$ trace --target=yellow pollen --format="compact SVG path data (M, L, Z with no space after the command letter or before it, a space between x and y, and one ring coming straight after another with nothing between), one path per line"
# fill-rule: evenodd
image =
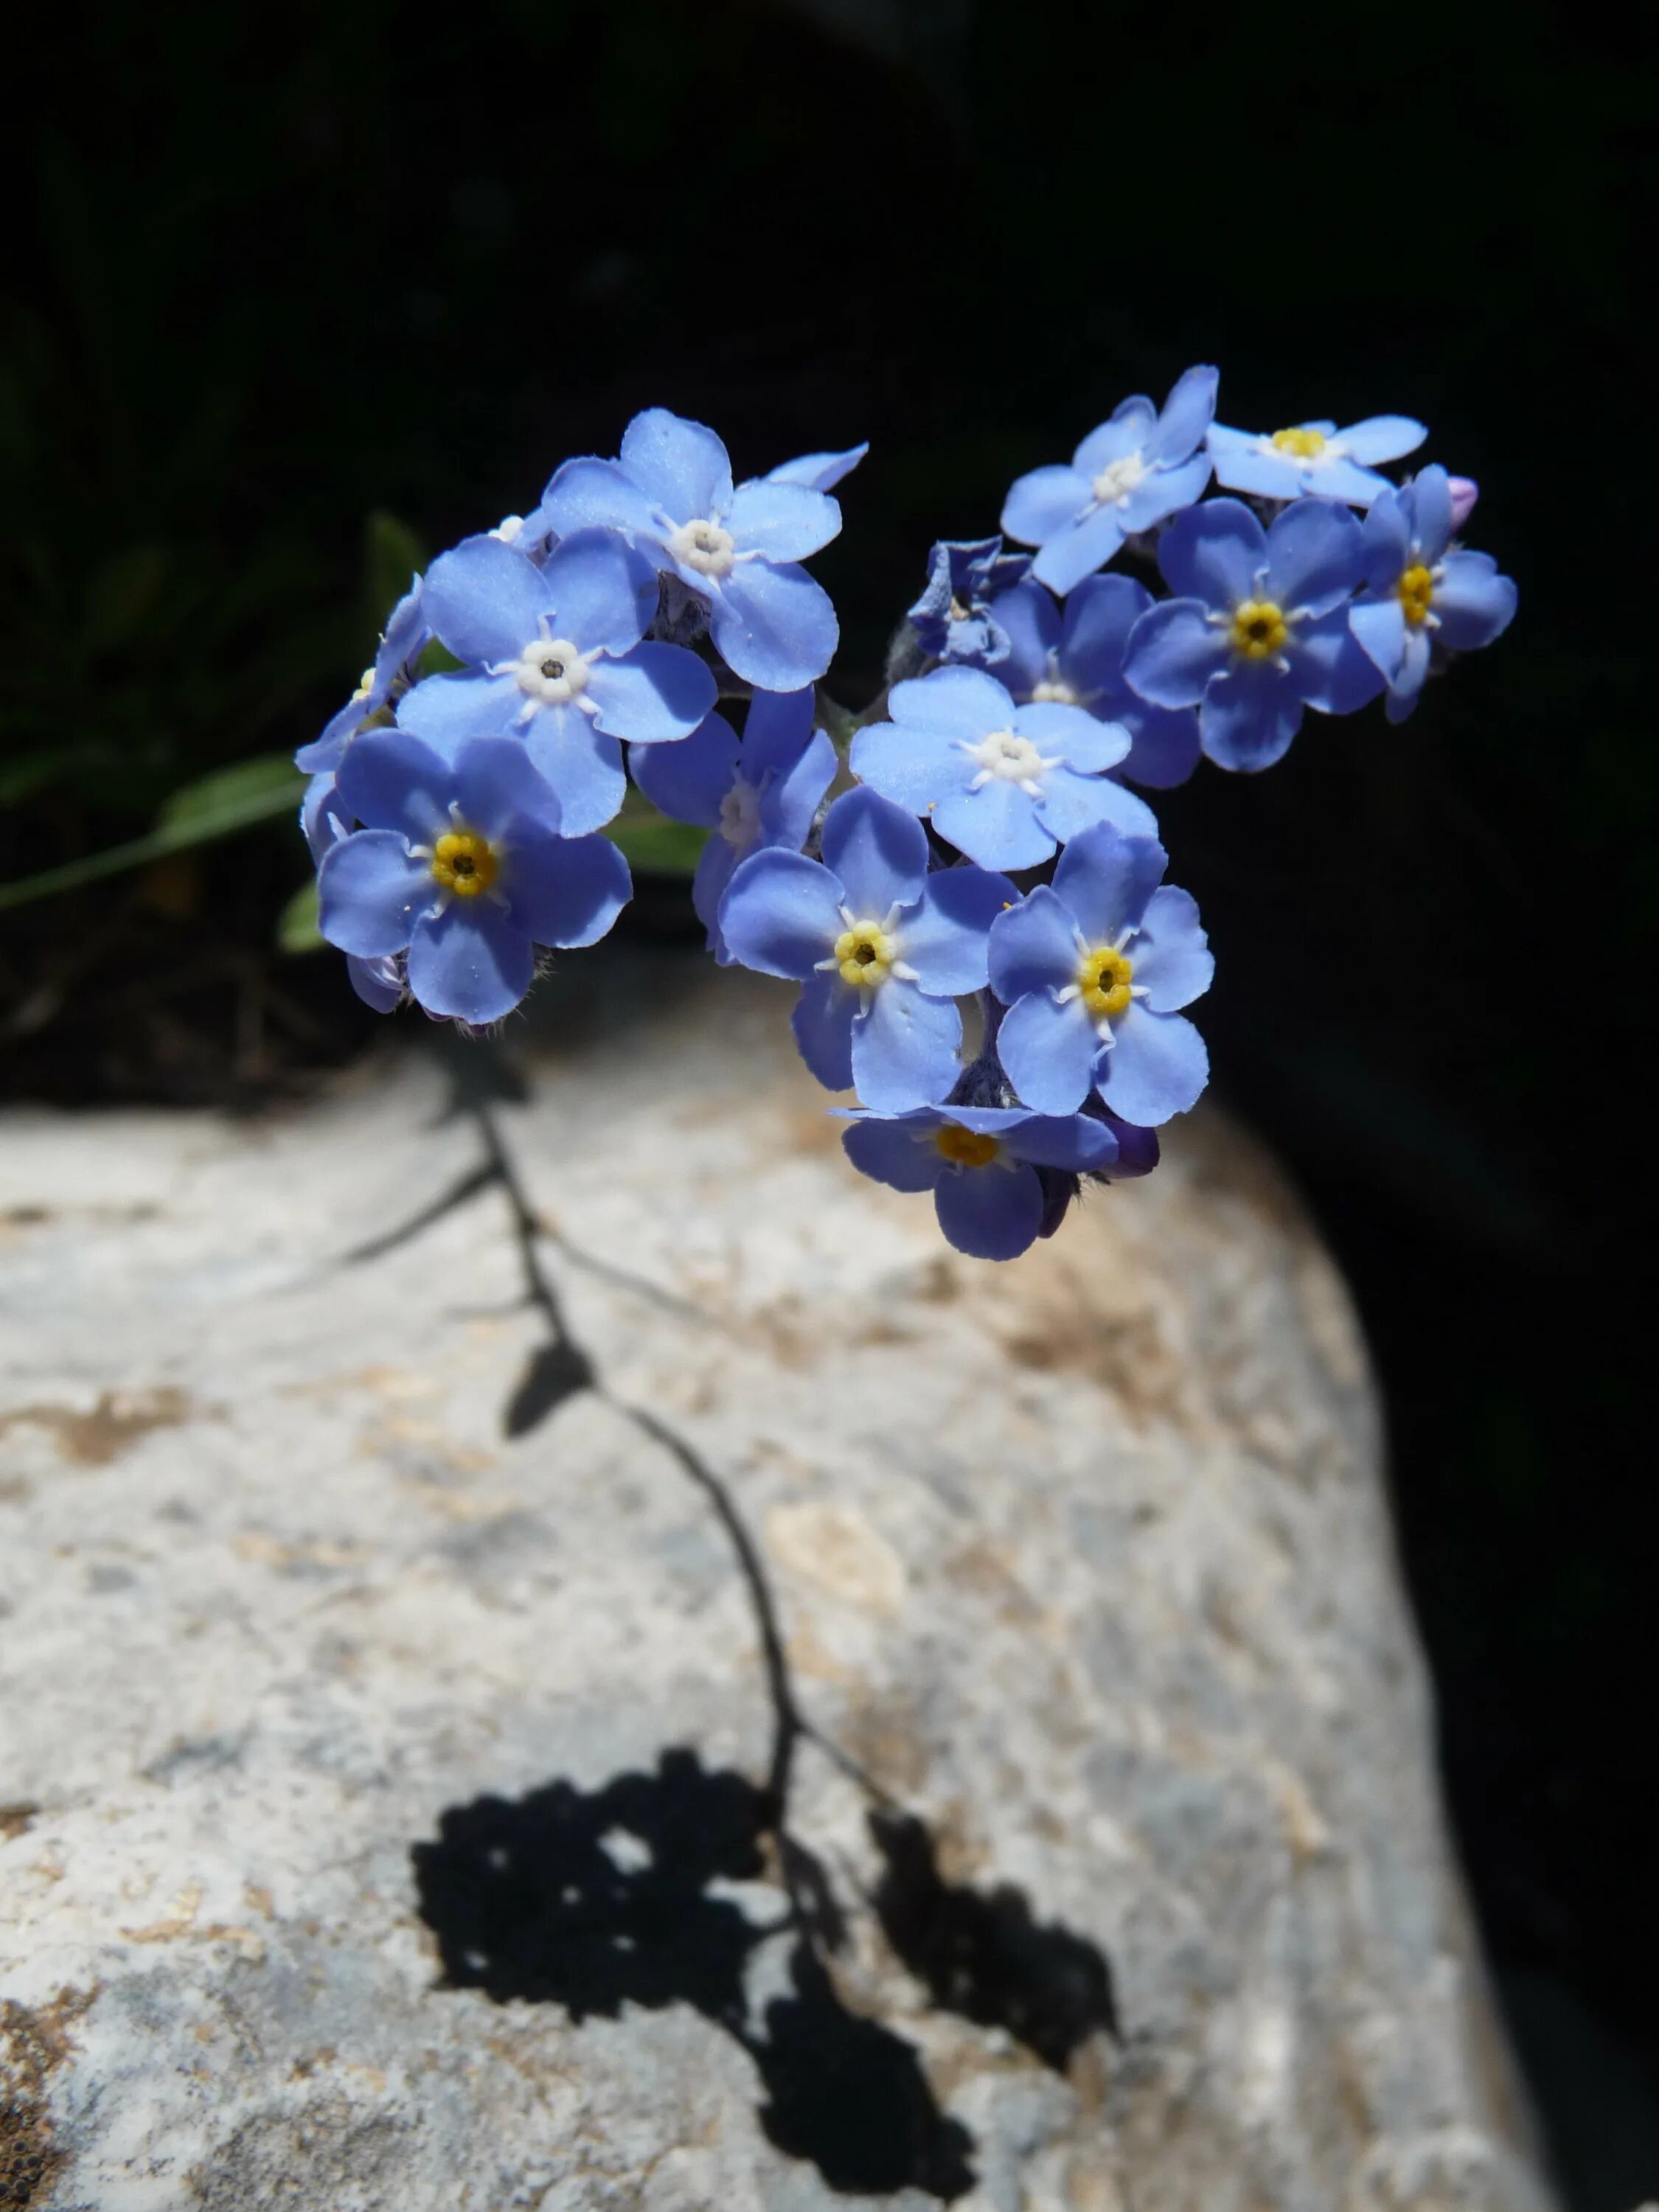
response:
M1132 963L1124 954L1107 945L1093 949L1083 957L1076 975L1084 1003L1091 1016L1097 1019L1121 1014L1131 1004Z
M957 1124L946 1122L939 1126L934 1135L935 1146L947 1162L961 1167L982 1168L991 1164L997 1157L1000 1149L1000 1140L991 1133L971 1131Z
M834 952L843 982L871 990L884 981L896 952L893 939L873 923L860 923L842 932L835 943Z
M1316 459L1324 451L1327 442L1324 434L1314 429L1293 428L1279 430L1273 434L1271 442L1277 450L1297 459Z
M432 872L440 884L460 897L474 897L489 889L499 872L499 856L485 838L467 830L445 833L436 842L433 853Z
M1245 600L1235 608L1231 621L1231 641L1234 650L1254 660L1268 658L1280 651L1287 635L1288 626L1280 606L1272 602Z
M1396 589L1407 623L1413 628L1421 626L1427 618L1433 595L1433 580L1431 571L1423 565L1414 564L1405 570L1398 580Z

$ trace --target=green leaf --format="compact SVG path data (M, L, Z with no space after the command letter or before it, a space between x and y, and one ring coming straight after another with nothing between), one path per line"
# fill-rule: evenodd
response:
M306 781L283 756L267 756L222 770L173 794L149 836L0 886L0 910L14 908L143 865L183 848L213 841L275 816L296 813Z
M656 812L636 787L629 785L621 814L605 830L635 869L643 873L687 878L693 874L709 832L701 828L670 820Z
M291 805L297 810L307 783L286 753L259 756L214 772L174 792L162 806L155 825L158 833L174 832L233 816L232 827L238 826L242 819L257 820ZM222 834L208 830L204 835Z
M325 945L318 926L319 897L317 879L311 878L302 884L284 905L276 924L276 942L281 952L297 956L320 949Z

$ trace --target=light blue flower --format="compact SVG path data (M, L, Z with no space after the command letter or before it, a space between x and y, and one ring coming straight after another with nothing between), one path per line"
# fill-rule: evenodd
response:
M786 695L757 692L750 702L741 740L721 714L711 714L693 735L678 744L643 749L630 755L630 767L640 790L665 815L714 830L701 854L692 885L693 906L708 931L709 946L722 965L732 960L719 921L720 905L735 868L752 854L769 848L799 852L838 768L835 748L826 733L813 727L814 693L809 689Z
M415 665L433 634L424 612L422 580L416 574L389 617L373 663L364 672L350 699L331 719L318 738L297 751L295 763L304 774L315 775L336 769L350 739L378 717L383 722L390 718L387 710L412 681Z
M602 836L563 836L557 800L517 740L499 737L469 739L447 760L405 731L368 732L352 744L337 774L336 796L341 813L366 826L341 837L324 856L319 875L320 932L328 941L362 961L385 961L406 951L410 993L430 1013L475 1024L498 1021L520 1002L532 981L535 946L589 945L607 933L632 891L626 862Z
M866 1103L888 1112L942 1099L958 1076L961 1021L955 998L985 988L987 939L993 917L1017 896L1006 878L970 866L928 872L928 841L915 818L866 789L848 793L830 808L822 832L823 862L775 848L753 854L735 871L720 909L720 925L732 957L754 969L804 983L793 1024L801 1056L817 1079L831 1090L854 1087Z
M927 586L906 617L923 652L937 659L965 661L995 668L1006 656L1010 641L991 611L993 599L1021 582L1032 565L1029 556L1006 554L1000 535L979 541L938 543L930 552Z
M1115 1135L1105 1121L1081 1115L1048 1118L1024 1109L938 1105L894 1115L858 1114L842 1136L843 1148L854 1166L874 1180L902 1192L933 1191L939 1225L949 1243L969 1256L990 1260L1012 1260L1057 1224L1065 1206L1053 1207L1054 1170L1064 1178L1111 1168L1119 1151ZM1068 1203L1075 1185L1063 1191Z
M1298 500L1282 508L1267 530L1241 501L1216 498L1176 517L1159 541L1158 564L1176 598L1154 605L1138 620L1129 639L1124 672L1129 684L1152 704L1176 709L1199 704L1202 750L1223 769L1263 769L1283 756L1299 728L1305 705L1324 712L1348 712L1379 694L1382 682L1348 630L1348 606L1363 574L1361 527L1345 506L1322 499Z
M471 538L434 563L424 582L427 616L441 642L469 667L465 673L429 677L401 701L398 724L447 755L475 736L513 733L522 737L533 764L556 793L568 835L585 834L613 818L626 787L619 738L643 745L683 739L696 728L714 703L715 683L708 665L683 647L641 641L657 605L655 574L649 562L613 533L593 530L564 538L541 568L490 534Z
M1255 434L1212 423L1207 441L1218 485L1270 499L1292 499L1313 494L1365 507L1390 485L1374 466L1413 453L1428 434L1425 427L1410 417L1386 416L1370 418L1340 430L1331 420L1303 423L1268 434Z
M331 770L313 775L301 803L300 819L313 864L319 866L325 854L351 830L352 817L337 793L335 775ZM391 1012L400 1004L405 994L406 975L401 955L368 960L349 953L346 957L347 975L356 994L377 1012Z
M1116 1115L1141 1127L1153 1128L1194 1105L1207 1081L1208 1057L1198 1030L1178 1012L1207 989L1214 964L1191 896L1161 882L1167 857L1156 839L1122 836L1103 824L1072 842L1056 865L1052 885L1041 885L994 922L988 954L992 988L1008 1007L996 1036L1001 1065L1022 1102L1041 1114L1067 1114L1081 1108L1092 1087Z
M868 441L839 453L816 453L781 464L768 472L766 481L769 483L799 485L826 493L833 489L864 459L869 450Z
M549 483L544 501L562 536L592 526L620 532L706 604L714 647L738 676L764 690L790 692L815 681L826 672L838 640L838 625L830 598L799 563L833 538L842 527L839 505L824 492L800 482L775 478L751 480L734 489L724 443L707 428L655 408L634 417L624 435L617 463L589 457L566 462Z
M1040 865L1063 842L1098 821L1111 820L1127 830L1156 831L1151 810L1103 773L1127 757L1131 742L1127 730L1099 721L1079 707L1044 701L1018 708L1005 686L988 672L952 665L894 685L887 701L891 720L860 729L849 753L854 774L893 802L927 818L941 837L983 867L1020 868Z
M1006 537L1039 546L1032 574L1061 596L1112 557L1126 539L1199 498L1209 479L1212 462L1201 447L1213 413L1218 376L1214 368L1197 367L1186 372L1170 392L1161 413L1146 396L1131 397L1079 445L1071 465L1043 467L1018 478L1007 495L1000 525Z
M1437 465L1424 470L1411 484L1378 497L1363 528L1366 586L1350 612L1352 633L1388 683L1386 713L1390 722L1404 721L1418 703L1434 648L1464 651L1488 645L1506 629L1516 609L1517 588L1488 555L1448 547L1455 524L1456 485Z
M1150 705L1130 688L1122 672L1128 636L1137 619L1155 604L1152 595L1139 581L1121 574L1088 577L1068 595L1062 610L1047 590L1031 580L994 600L990 613L1009 641L1009 653L995 672L1018 704L1052 701L1078 706L1128 732L1131 750L1111 773L1155 788L1170 788L1188 779L1200 757L1198 716L1192 709L1173 711Z

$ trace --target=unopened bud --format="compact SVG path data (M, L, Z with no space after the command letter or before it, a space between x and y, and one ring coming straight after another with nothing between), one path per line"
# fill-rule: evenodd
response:
M1473 479L1453 476L1448 478L1448 489L1450 500L1451 527L1454 533L1461 532L1466 524L1477 502L1480 492L1479 483Z

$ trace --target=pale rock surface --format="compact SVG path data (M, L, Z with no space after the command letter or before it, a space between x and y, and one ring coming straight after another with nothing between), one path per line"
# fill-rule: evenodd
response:
M756 1864L687 1896L684 1923L746 1955L746 1995L697 2007L668 1987L608 2009L446 1984L410 1856L453 1808L523 1797L561 1781L566 1806L675 1749L761 1779L772 1720L750 1597L708 1498L611 1403L581 1391L514 1442L501 1419L544 1327L523 1304L503 1194L489 1188L377 1259L333 1263L434 1200L478 1157L479 1133L425 1059L388 1057L310 1109L246 1127L205 1116L15 1115L0 1128L0 2199L33 2212L822 2211L849 2199L919 2212L946 2195L971 2212L1533 2212L1547 2206L1484 1986L1434 1785L1431 1710L1391 1548L1375 1395L1345 1289L1273 1169L1218 1116L1178 1126L1156 1177L1094 1196L1054 1243L1001 1270L950 1255L927 1206L859 1179L785 1041L787 994L726 977L693 996L676 969L652 1019L544 1060L532 1105L503 1113L574 1333L614 1398L652 1407L719 1471L769 1563L800 1704L823 1734L928 1826L954 1896L1023 1892L1063 1984L1047 2065L993 2001L938 2007L878 1924L869 1796L817 1742L799 1745L789 1821L849 1917L833 1978L792 2005L782 1889ZM604 1847L620 1883L646 1856L624 1808ZM629 1921L617 1985L661 1962ZM1119 2033L1105 2029L1097 1952L1109 1962ZM568 1996L556 1935L539 1969Z

